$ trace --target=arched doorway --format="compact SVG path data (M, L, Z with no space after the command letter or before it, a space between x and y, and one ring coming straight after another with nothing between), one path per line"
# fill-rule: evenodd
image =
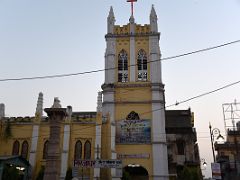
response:
M126 166L123 169L123 176L122 180L147 180L149 179L148 172L145 168L137 164L130 164Z

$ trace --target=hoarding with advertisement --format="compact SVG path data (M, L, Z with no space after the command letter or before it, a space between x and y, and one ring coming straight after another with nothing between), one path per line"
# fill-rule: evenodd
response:
M122 121L117 121L116 126L116 143L119 144L146 144L151 143L151 130L150 121L148 120L120 120Z
M221 180L222 179L221 176L221 170L220 163L211 163L212 174L212 178L217 180Z

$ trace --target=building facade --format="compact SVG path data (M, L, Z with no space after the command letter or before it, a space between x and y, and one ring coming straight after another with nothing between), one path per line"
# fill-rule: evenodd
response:
M216 161L221 164L221 169L222 177L227 180L230 179L234 180L240 178L240 144L239 146L240 138L240 122L237 122L235 128L228 128L227 130L226 137L226 141L222 143L220 143L216 142L214 145L215 149L217 152Z
M115 24L115 18L112 6L107 19L107 25L105 61L105 79L102 87L102 91L98 93L96 112L74 112L71 106L67 106L67 115L61 124L60 143L60 152L61 156L60 167L60 178L63 180L68 172L72 172L74 176L86 179L126 179L130 177L133 179L148 179L161 180L176 179L178 175L177 167L181 167L195 165L199 167L199 154L196 142L196 131L194 131L192 120L193 115L190 110L175 111L165 111L164 85L162 81L161 64L161 55L159 43L160 35L158 31L157 15L153 6L151 10L149 20L149 24L145 25L136 24L133 16L131 16L127 25L120 26ZM20 155L28 160L32 166L31 178L34 179L41 176L48 157L48 149L50 129L49 128L49 118L43 115L43 95L41 92L38 98L36 112L34 117L1 117L1 127L0 156L15 155ZM122 168L73 168L75 159L83 159L122 160Z

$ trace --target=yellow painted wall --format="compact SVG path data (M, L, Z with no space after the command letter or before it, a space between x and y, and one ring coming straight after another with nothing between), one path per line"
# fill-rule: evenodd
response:
M0 140L0 155L12 155L13 144L15 140L18 140L20 144L19 155L21 154L23 140L24 142L25 140L28 142L29 148L30 150L31 144L31 138L30 138L32 135L32 125L30 124L15 124L11 123L10 128L11 126L12 137L7 139L3 139L3 136ZM29 152L28 154L28 159L29 157Z

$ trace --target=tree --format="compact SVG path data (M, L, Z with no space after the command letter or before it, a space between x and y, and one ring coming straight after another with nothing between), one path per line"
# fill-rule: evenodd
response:
M201 180L201 176L198 168L194 167L189 167L185 166L181 168L178 168L178 173L177 171L178 177L178 179L181 180Z
M68 169L66 173L65 180L71 180L72 178L72 168L70 167L68 167Z

